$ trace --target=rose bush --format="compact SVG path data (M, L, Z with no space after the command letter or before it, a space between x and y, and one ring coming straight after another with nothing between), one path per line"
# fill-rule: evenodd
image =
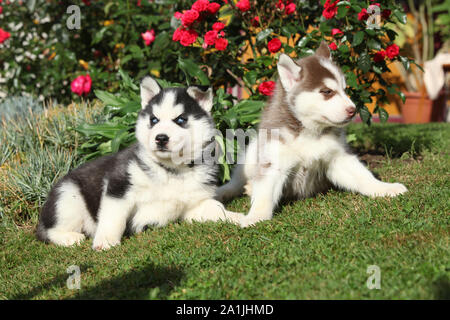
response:
M0 17L0 92L16 95L25 92L44 99L51 99L63 103L68 103L72 100L81 99L71 89L72 82L79 76L88 73L92 79L92 88L113 91L119 90L119 79L116 75L120 67L134 77L139 78L150 73L181 82L184 76L177 65L179 48L172 40L173 27L171 25L173 11L185 1L171 1L167 5L148 0L140 1L130 0L126 1L98 0L69 2L53 0L36 0L34 1L3 1ZM77 4L80 11L80 29L67 27L75 21L75 11L68 11L70 4ZM90 99L95 98L92 89L90 94L82 94L84 98Z
M247 0L147 1L103 1L99 0L85 1L79 4L82 19L80 29L70 29L66 26L73 13L67 13L67 6L59 1L36 0L28 2L15 1L3 5L3 12L0 16L0 75L7 81L0 84L0 91L16 94L24 91L39 96L65 102L75 99L97 97L105 102L111 121L106 124L79 128L92 139L79 149L89 157L116 151L134 140L133 127L139 104L137 80L150 73L170 83L211 85L216 91L213 115L219 129L252 127L256 124L265 100L273 93L276 77L276 63L281 52L299 58L312 54L324 40L328 43L336 63L340 65L347 78L347 92L355 103L362 120L369 124L372 116L367 105L376 99L375 111L383 122L389 117L382 105L388 101L388 94L397 94L404 98L397 85L388 81L389 65L394 60L400 60L407 69L414 61L400 55L399 49L393 42L397 34L386 27L386 22L406 22L406 16L401 7L392 0L367 1L345 0L267 0L263 1ZM228 93L233 86L241 87L247 99L239 102ZM226 148L228 142L221 140L221 144ZM228 169L224 164L224 178Z

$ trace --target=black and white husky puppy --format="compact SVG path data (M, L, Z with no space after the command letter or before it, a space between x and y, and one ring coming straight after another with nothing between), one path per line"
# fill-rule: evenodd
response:
M136 126L137 143L115 154L102 157L87 163L72 171L58 182L52 189L40 214L37 236L40 240L66 246L80 243L87 235L93 237L93 249L99 250L106 249L119 244L126 227L132 232L142 232L147 225L162 226L177 219L192 221L211 221L224 220L237 223L243 215L225 210L222 204L214 199L217 168L215 161L203 161L204 152L211 144L215 133L213 120L209 114L213 104L212 90L203 91L198 87L162 89L154 79L147 77L140 83L142 109L139 114Z
M396 196L407 191L406 187L399 183L387 183L377 180L367 168L359 161L357 157L349 152L346 143L344 126L348 124L356 113L355 105L345 93L345 77L341 71L332 61L328 46L324 41L314 55L295 61L285 54L281 55L277 67L279 78L274 96L264 110L260 121L258 137L251 142L246 151L245 164L239 165L233 174L231 182L218 189L217 199L227 199L238 195L244 191L244 184L251 197L251 208L248 214L241 222L241 226L245 227L263 220L271 219L274 209L282 197L301 199L326 190L332 185L348 191L356 192L369 196Z

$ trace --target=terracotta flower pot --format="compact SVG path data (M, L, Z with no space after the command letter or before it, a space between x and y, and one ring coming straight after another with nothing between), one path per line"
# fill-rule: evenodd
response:
M434 100L430 100L427 95L420 92L404 92L406 99L404 104L402 105L401 110L403 118L403 123L425 123L435 121L443 121L444 117L445 107L445 96L442 90L437 99Z

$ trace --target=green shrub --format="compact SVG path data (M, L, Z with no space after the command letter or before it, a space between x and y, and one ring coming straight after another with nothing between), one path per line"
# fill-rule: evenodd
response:
M106 121L100 114L100 104L92 105L85 103L81 104L73 104L67 107L51 106L40 113L29 113L8 121L4 120L0 130L0 192L1 196L0 207L1 216L8 212L8 220L20 224L29 219L37 219L38 210L44 202L53 183L67 173L70 169L79 165L83 160L77 150L78 145L84 143L84 138L73 129L85 122L93 123Z

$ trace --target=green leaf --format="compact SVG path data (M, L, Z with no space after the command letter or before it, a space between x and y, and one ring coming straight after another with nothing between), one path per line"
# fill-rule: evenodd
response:
M94 90L94 92L97 98L101 100L105 105L116 106L121 106L124 102L123 100L116 96L108 92L101 90Z
M406 13L398 9L397 8L394 12L395 17L403 24L406 24L407 20L407 16Z
M305 47L307 43L311 40L311 36L309 35L307 35L305 36L299 40L297 46L303 48L301 47Z
M369 49L374 50L381 50L381 43L378 41L374 39L369 39L367 43L369 48Z
M96 33L93 39L91 44L96 44L98 43L103 39L104 35L108 28L107 27L103 27L101 30Z
M344 44L343 44L339 46L338 50L342 53L348 53L350 50L348 46Z
M352 46L354 46L354 47L359 45L360 44L361 44L364 39L365 34L364 31L360 31L356 33L353 38Z
M255 83L258 78L258 72L254 70L253 70L246 73L245 72L244 78L250 85L254 85Z
M267 28L267 29L261 31L256 35L256 39L259 43L260 42L264 40L273 33L273 29L271 28Z
M366 106L363 106L359 111L360 116L363 122L367 124L370 124L371 118L371 114L369 110Z
M133 90L138 91L139 89L139 87L135 84L134 83L131 78L130 78L128 74L126 74L120 67L119 72L119 73L122 79L124 86L130 88Z
M410 68L410 62L408 58L403 56L399 56L399 58L403 65L406 71L408 71Z
M181 69L188 75L194 78L197 78L201 85L210 85L210 82L206 74L201 69L193 60L189 59L184 59L180 57L178 59L178 64L180 68Z
M386 123L389 117L389 115L387 111L383 108L382 107L378 107L378 111L379 117L381 123Z
M365 52L363 52L360 56L357 63L358 67L364 72L362 73L366 73L370 70L371 66L371 61L369 55Z

